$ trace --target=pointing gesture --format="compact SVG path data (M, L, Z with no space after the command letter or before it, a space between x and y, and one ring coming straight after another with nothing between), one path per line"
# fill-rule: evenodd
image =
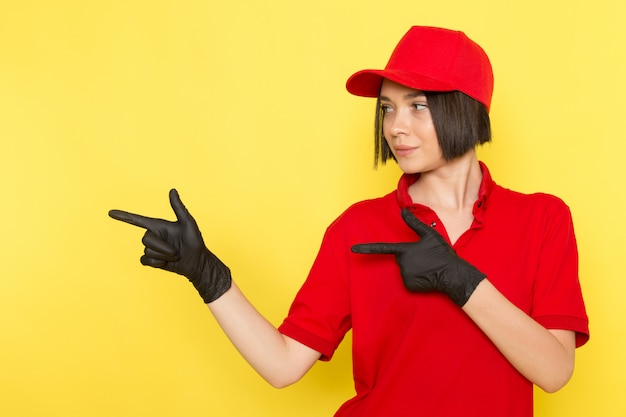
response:
M109 217L146 229L142 242L145 247L144 254L140 260L143 265L159 268L186 276L200 294L206 304L214 301L230 288L231 282L230 269L206 248L200 231L195 220L184 206L176 190L172 189L169 194L171 206L177 218L176 222L153 218L118 210L110 210Z
M402 212L403 221L417 233L420 238L418 242L396 243L375 243L354 245L351 250L356 253L367 254L390 254L394 255L398 264L405 287L410 291L419 292L439 291L449 296L461 308L467 301L477 286L486 276L472 265L459 257L453 249L437 231L429 227L417 219L406 207Z

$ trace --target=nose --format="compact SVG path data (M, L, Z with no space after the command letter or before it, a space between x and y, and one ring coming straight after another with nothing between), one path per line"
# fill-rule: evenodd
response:
M389 127L391 135L395 137L409 134L409 127L410 125L409 120L409 116L405 110L401 109L394 112L393 116L389 122Z

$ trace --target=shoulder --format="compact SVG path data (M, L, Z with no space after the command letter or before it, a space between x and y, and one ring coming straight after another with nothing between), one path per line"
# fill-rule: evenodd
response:
M513 190L500 185L493 180L487 166L481 162L481 169L483 173L483 182L481 186L487 196L487 205L494 206L506 210L510 210L514 212L525 211L543 210L569 212L569 208L562 199L554 195L543 192L526 193Z
M400 214L400 207L398 204L395 191L382 197L360 201L353 204L343 211L327 228L326 233L327 238L333 237L341 240L346 239L361 239L374 234L380 233L391 228L395 229L397 224L403 225Z
M541 192L529 193L524 193L516 191L500 186L495 186L491 196L494 204L503 205L520 210L537 210L562 211L569 211L567 204L559 197L555 195Z
M490 197L486 216L497 223L510 225L517 224L521 229L543 230L546 234L551 230L564 228L569 230L573 227L572 215L569 207L560 197L550 194L541 192L529 193L523 193L497 186Z

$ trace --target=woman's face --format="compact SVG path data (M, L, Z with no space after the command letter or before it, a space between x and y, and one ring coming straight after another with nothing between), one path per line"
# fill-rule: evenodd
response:
M383 133L388 145L396 159L401 170L406 173L421 173L430 171L446 164L437 137L426 97L421 91L410 88L385 79L381 85L380 100L381 106L384 112L383 121Z

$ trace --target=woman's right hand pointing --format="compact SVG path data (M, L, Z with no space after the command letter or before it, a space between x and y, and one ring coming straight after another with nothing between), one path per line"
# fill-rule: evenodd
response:
M144 254L141 258L141 264L162 269L180 274L188 278L200 294L206 304L214 301L226 292L231 287L231 276L229 268L225 265L211 252L206 248L200 231L195 220L184 206L176 190L172 189L169 194L171 206L177 218L176 222L153 218L118 210L110 210L109 217L146 229L142 242L145 246Z

